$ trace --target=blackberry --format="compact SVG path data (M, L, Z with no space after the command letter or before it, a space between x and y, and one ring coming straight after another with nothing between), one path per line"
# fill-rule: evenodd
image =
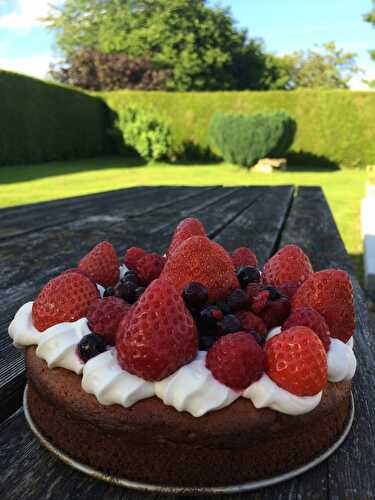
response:
M186 305L196 308L201 308L205 306L208 300L208 291L206 287L200 283L196 282L192 282L185 286L183 293L183 298Z
M134 303L136 299L135 298L135 292L136 290L139 286L139 284L132 281L120 281L114 288L114 294L112 294L116 297L122 298L124 300L129 303Z
M222 311L218 307L213 305L209 305L200 311L199 318L199 323L200 329L207 330L211 330L209 329L215 328L218 321L222 320L223 316Z
M131 270L129 271L127 271L121 280L121 282L125 283L130 282L140 285L139 279L137 274L135 271Z
M242 310L249 309L250 305L248 296L245 291L239 288L234 290L228 295L227 299L227 303L229 307L232 312L236 312Z
M223 300L222 301L218 301L216 304L218 308L222 311L223 315L231 314L231 309L227 303Z
M90 359L105 351L106 349L106 344L103 338L97 334L91 333L92 334L85 335L80 341L77 348L79 356L83 362L87 362Z
M251 283L259 283L261 279L260 271L256 268L251 266L243 266L245 267L240 267L237 271L237 277L239 281L242 288L246 288L247 285Z
M217 322L216 328L216 332L217 336L222 336L230 333L234 333L242 330L242 326L240 321L236 316L232 314L228 314L221 320Z

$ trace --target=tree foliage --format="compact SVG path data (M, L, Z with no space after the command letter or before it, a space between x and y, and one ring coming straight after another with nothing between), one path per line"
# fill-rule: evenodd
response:
M375 0L372 0L373 5L372 10L368 13L364 15L364 20L367 22L371 23L374 28L375 28ZM375 60L375 50L371 50L370 53L373 60Z
M85 50L95 50L105 54L122 53L132 58L145 58L150 61L154 70L166 70L165 88L169 90L207 90L230 89L250 89L263 88L268 79L265 58L261 44L249 38L246 31L237 28L229 10L225 8L208 6L205 0L66 0L60 8L54 8L46 20L49 27L56 32L56 42L66 59L65 64L71 66L78 54Z

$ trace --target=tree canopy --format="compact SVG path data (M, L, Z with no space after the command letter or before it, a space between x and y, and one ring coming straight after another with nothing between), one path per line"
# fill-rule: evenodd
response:
M372 0L373 5L372 10L368 13L364 15L364 20L367 22L371 23L374 28L375 28L375 0ZM374 49L370 51L370 52L372 59L375 60L375 49Z

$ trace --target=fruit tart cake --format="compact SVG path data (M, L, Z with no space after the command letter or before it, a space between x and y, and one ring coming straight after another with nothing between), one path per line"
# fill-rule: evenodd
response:
M314 272L308 257L298 246L288 245L282 248L259 270L256 256L249 248L239 247L230 254L219 244L209 239L200 220L189 218L179 223L164 257L136 247L128 248L121 264L112 245L105 241L98 244L72 268L49 281L34 300L21 307L8 328L16 346L24 347L28 378L28 407L35 424L50 441L75 459L106 472L131 480L164 485L191 486L231 485L270 477L293 469L309 461L336 440L346 424L350 405L351 380L357 367L351 341L355 326L352 286L347 272L335 268Z

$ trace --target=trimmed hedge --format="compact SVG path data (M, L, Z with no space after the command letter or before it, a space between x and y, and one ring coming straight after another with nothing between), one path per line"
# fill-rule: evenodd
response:
M98 155L110 151L110 141L108 133L112 113L101 99L71 88L41 81L24 75L0 70L0 164L32 163L41 161L69 159Z
M208 135L208 127L213 114L218 111L245 112L264 112L284 110L297 121L297 132L290 150L292 156L296 161L310 164L317 158L321 164L334 163L342 167L364 167L375 162L375 92L363 92L344 90L295 90L297 91L237 92L197 92L183 93L120 91L104 92L100 94L112 109L118 112L130 105L158 109L160 116L168 119L172 129L174 153L181 153L186 147L191 151L206 151L209 146Z
M267 157L279 157L285 155L293 140L296 128L295 122L286 112L277 112L259 113L250 113L216 112L211 120L208 133L210 142L215 150L216 148L222 157L228 162L237 164L248 167L253 166L259 159Z

